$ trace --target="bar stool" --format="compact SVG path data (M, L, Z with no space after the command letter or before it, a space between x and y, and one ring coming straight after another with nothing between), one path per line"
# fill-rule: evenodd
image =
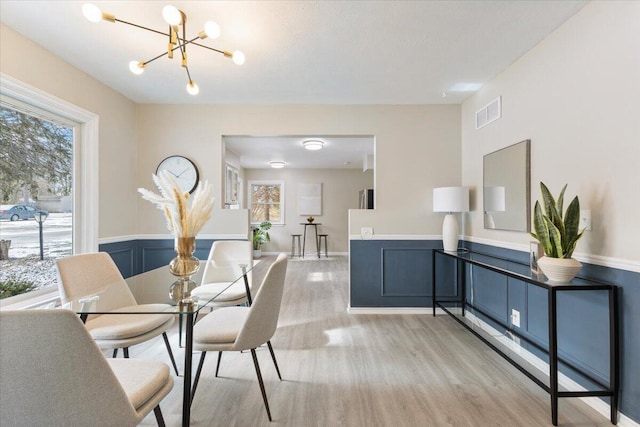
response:
M326 234L319 234L318 237L318 251L319 251L318 255L320 256L320 251L322 246L322 242L324 238L325 257L329 258L328 257L327 242L328 235Z
M301 234L292 234L291 237L292 237L291 250L291 257L295 257L296 256L295 252L296 242L297 240L297 256L300 257L301 255Z

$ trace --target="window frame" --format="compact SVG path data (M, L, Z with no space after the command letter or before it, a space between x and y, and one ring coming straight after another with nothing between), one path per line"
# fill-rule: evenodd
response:
M285 226L285 182L282 180L251 180L247 182L247 205L249 211L250 221L250 225L257 225L261 223L261 221L254 221L253 216L252 190L252 186L257 185L280 185L280 221L277 222L273 221L269 221L274 225L278 225Z
M99 116L95 114L3 73L0 73L0 102L4 107L36 113L43 118L54 122L62 120L74 128L73 155L73 213L72 250L73 254L98 252L99 224L99 154L98 150L99 138ZM58 299L58 289L56 284L44 288L0 300L0 307L5 308L19 309L50 302Z

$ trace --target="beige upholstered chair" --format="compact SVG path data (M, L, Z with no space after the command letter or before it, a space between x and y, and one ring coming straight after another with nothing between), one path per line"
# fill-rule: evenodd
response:
M281 377L270 340L276 330L285 280L287 264L287 254L280 254L276 260L270 267L256 295L251 307L227 307L216 310L209 314L196 324L194 328L194 350L202 352L193 386L192 399L195 392L207 351L218 351L219 355L216 370L217 377L222 351L237 351L250 350L251 352L265 407L270 421L271 415L255 349L267 342L279 379Z
M75 314L68 310L24 310L0 312L0 423L3 427L20 426L135 426L153 409L159 426L165 426L158 403L172 390L173 382L169 368L165 363L151 361L115 359L106 359Z
M201 285L192 291L192 296L196 296L205 305L213 308L240 305L248 301L245 283L241 279L229 287L228 285L242 275L242 270L237 264L242 263L249 263L253 261L252 243L248 241L215 241L212 245L204 270ZM251 270L247 274L250 295L258 291L252 289L252 283ZM228 267L213 266L215 263L228 265ZM216 297L214 301L206 302Z
M109 254L104 252L76 255L57 260L59 292L63 303L83 296L102 292L96 306L96 311L109 312L149 312L153 314L108 314L91 316L86 323L86 328L101 349L114 349L113 356L117 356L117 349L123 348L125 358L129 357L128 348L162 334L167 349L177 376L179 372L165 331L175 322L173 313L157 314L159 312L173 310L169 304L145 304L139 305Z

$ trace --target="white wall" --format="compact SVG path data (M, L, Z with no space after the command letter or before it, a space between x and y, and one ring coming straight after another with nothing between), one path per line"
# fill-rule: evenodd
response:
M200 170L202 179L208 179L215 187L217 200L222 201L224 149L222 142L223 135L374 135L376 147L376 210L372 212L352 211L350 227L359 231L361 226L374 227L375 234L398 235L437 235L441 233L442 215L431 212L431 192L433 187L457 185L461 182L460 105L394 106L316 106L295 105L291 106L199 105L138 105L138 185L147 188L152 187L151 176L161 160L171 154L184 155L194 160ZM139 234L165 233L163 219L148 202L138 200L140 223ZM224 222L210 221L203 230L204 235L215 235L228 229Z
M300 223L305 222L307 215L301 216L298 213L299 184L307 184L322 183L322 215L314 215L315 223L322 223L318 228L318 233L328 234L328 252L348 253L348 209L355 209L359 207L358 191L367 188L373 188L373 171L364 172L360 169L280 169L280 170L270 169L246 169L245 194L248 194L247 183L253 180L282 180L285 184L285 210L284 214L285 226L274 226L270 232L271 242L263 246L263 251L269 252L282 251L288 252L291 248L291 234L303 234L303 227ZM310 237L315 237L313 228L307 227L307 251L315 252L314 242Z
M578 244L576 252L592 258L602 256L637 262L640 237L640 91L640 2L591 2L561 27L464 103L462 107L462 184L476 188L473 212L466 216L465 233L480 241L484 239L525 245L532 239L527 233L484 230L482 214L482 155L525 139L531 139L531 169L532 203L540 199L539 182L544 181L556 196L564 184L569 183L565 199L578 195L583 209L591 209L593 228ZM503 117L482 129L475 130L474 123L476 111L498 96L502 96Z
M137 218L136 209L138 197L136 190L138 181L136 172L137 162L136 139L135 106L133 102L5 26L0 24L0 71L12 77L66 101L99 115L99 201L99 238L133 235L137 229Z

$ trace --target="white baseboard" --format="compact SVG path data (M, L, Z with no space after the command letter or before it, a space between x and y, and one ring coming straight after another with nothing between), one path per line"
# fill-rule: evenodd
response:
M409 314L426 314L430 315L433 313L432 308L422 307L414 307L416 308L408 307L354 307L348 306L346 311L350 314L381 314L386 315L393 314L397 315L398 314L404 315ZM447 314L441 309L437 307L436 314L439 315Z
M350 254L347 252L328 252L328 256L330 257L335 256L347 256ZM290 255L290 250L288 251L284 251L268 252L262 251L263 256L264 255L277 255L281 253L285 253ZM311 259L316 258L317 260L317 252L309 252L305 251L305 259L307 258ZM325 259L326 258L323 251L322 251L321 255L321 259ZM297 254L294 258L298 258Z

